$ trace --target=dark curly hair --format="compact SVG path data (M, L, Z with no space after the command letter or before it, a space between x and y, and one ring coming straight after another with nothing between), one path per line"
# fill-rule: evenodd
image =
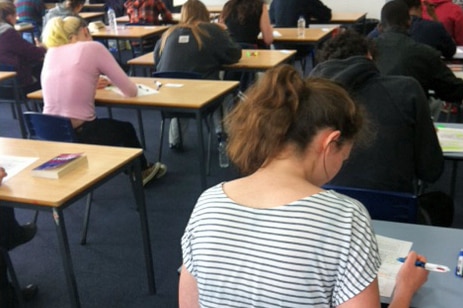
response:
M333 37L324 43L321 48L317 51L316 55L317 62L323 62L332 59L344 59L355 56L365 56L369 53L373 56L375 55L373 41L367 39L355 31L353 30L346 30Z

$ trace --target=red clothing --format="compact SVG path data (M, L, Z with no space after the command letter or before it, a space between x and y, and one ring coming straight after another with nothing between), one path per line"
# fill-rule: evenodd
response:
M125 2L124 7L126 8L130 23L150 24L157 25L161 23L159 19L159 13L162 17L162 23L172 23L172 16L171 12L167 9L164 3L160 0L129 0Z
M435 11L439 21L443 24L447 31L459 46L463 45L463 12L462 8L458 5L453 3L452 0L428 0L431 4L435 6ZM427 14L425 6L423 4L423 18L430 20L430 16Z

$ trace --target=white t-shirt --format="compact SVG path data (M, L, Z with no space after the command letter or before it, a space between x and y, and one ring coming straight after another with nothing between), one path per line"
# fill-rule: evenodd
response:
M376 240L370 224L370 218L366 209L357 201L331 191L327 191L301 199L284 206L265 209L250 208L237 204L226 196L220 184L204 192L199 199L195 207L182 239L183 261L187 269L196 279L198 286L200 307L334 307L352 298L366 288L376 277L380 262Z

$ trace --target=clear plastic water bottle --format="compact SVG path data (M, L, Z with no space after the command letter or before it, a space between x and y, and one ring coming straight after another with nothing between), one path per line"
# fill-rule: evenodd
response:
M117 33L117 24L115 11L111 8L109 8L107 14L109 27L110 27L111 32L116 33Z
M300 16L297 22L298 36L299 37L304 37L305 35L306 21L303 16Z
M218 149L219 153L219 165L221 168L225 168L229 167L229 160L226 149L226 141L222 140L219 143Z

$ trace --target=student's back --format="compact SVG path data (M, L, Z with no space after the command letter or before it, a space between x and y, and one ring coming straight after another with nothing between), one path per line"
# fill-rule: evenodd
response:
M319 22L328 22L331 18L331 9L326 6L319 0L273 0L270 7L270 18L275 27L297 27L297 21L300 16L304 17L308 26L313 18Z
M373 62L365 56L356 56L340 60L335 59L324 62L315 67L311 74L315 76L328 78L344 85L350 90L357 102L365 108L369 119L376 134L370 144L354 149L349 159L344 164L341 170L331 182L336 185L394 191L414 192L413 182L418 178L427 182L433 182L439 178L443 168L443 157L431 119L427 99L419 85L413 78L397 76L381 76Z

